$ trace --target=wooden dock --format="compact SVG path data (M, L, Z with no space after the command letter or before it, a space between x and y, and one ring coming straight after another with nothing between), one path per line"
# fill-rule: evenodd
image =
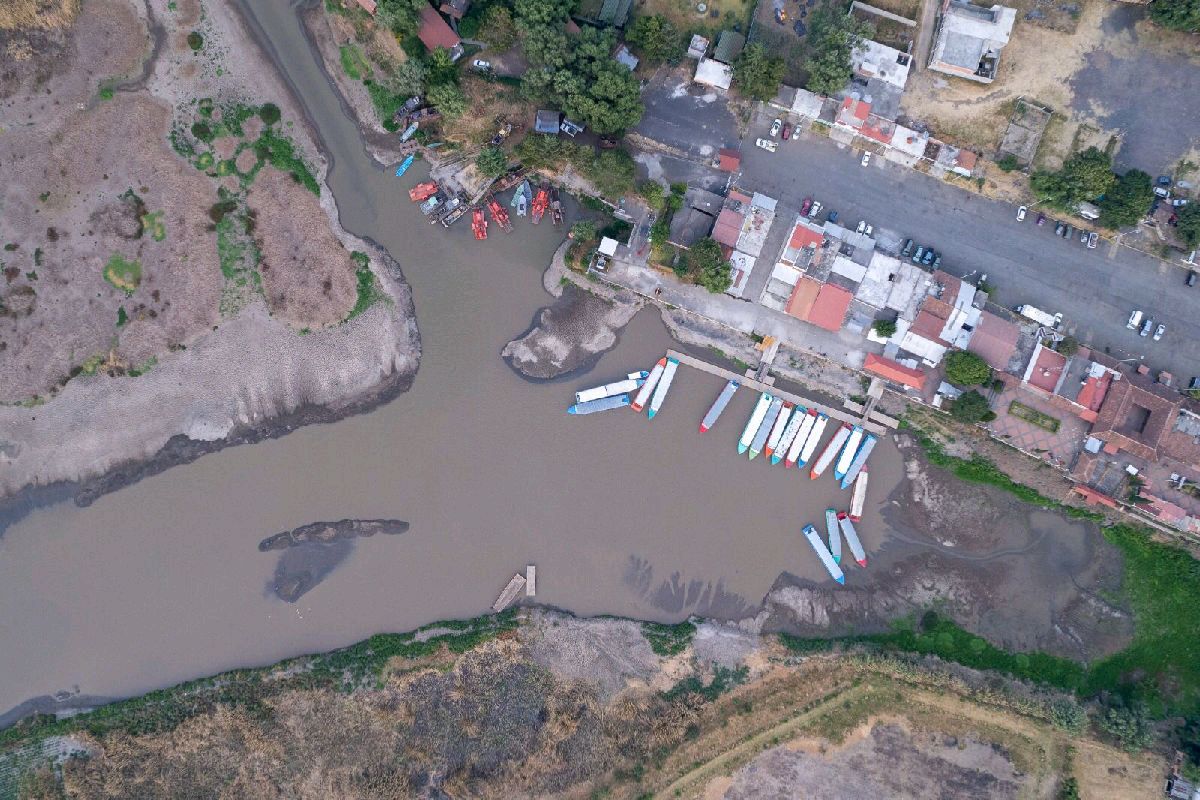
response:
M493 611L497 613L502 611L513 602L522 591L526 584L526 578L518 573L514 575L502 591L493 605Z
M666 356L679 360L680 364L689 366L724 379L737 381L740 385L762 392L768 392L773 396L804 407L815 409L833 419L853 425L860 425L867 431L880 436L887 436L889 428L874 419L865 419L842 409L837 409L779 389L774 386L718 366L678 351L668 350Z

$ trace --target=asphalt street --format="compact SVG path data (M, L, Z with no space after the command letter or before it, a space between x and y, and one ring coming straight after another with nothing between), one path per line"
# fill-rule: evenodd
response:
M1143 359L1153 372L1165 369L1175 374L1177 387L1200 373L1200 325L1194 312L1200 300L1200 287L1186 288L1184 268L1102 240L1096 249L1055 236L1053 217L1039 228L1033 208L1024 223L1015 220L1015 207L875 157L867 168L860 165L861 153L813 133L782 143L775 154L756 147L753 139L767 133L756 123L743 143L742 173L736 183L777 198L783 204L797 209L805 196L812 196L840 214L839 222L851 227L863 218L896 241L911 237L943 254L942 268L958 276L986 276L996 288L993 302L1011 308L1026 302L1050 313L1063 312L1065 330L1079 340L1119 358ZM1168 327L1159 343L1125 328L1134 308Z

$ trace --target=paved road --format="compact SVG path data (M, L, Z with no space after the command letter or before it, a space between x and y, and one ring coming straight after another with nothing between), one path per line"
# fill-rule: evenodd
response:
M778 198L783 203L796 208L807 194L840 212L840 221L852 226L861 218L898 237L910 236L944 254L943 268L957 276L986 273L997 290L993 302L1010 307L1027 302L1051 313L1063 312L1065 329L1081 341L1110 351L1116 358L1143 357L1152 370L1166 369L1175 374L1178 386L1200 373L1200 322L1195 311L1200 305L1200 287L1186 289L1184 270L1124 247L1113 248L1103 241L1094 251L1054 236L1052 221L1038 228L1032 212L1025 223L1016 222L1014 207L877 158L866 169L859 165L859 153L818 135L807 134L782 144L774 155L754 146L754 137L764 135L765 128L755 123L743 144L741 185ZM1166 336L1158 343L1126 329L1125 323L1135 307L1167 325Z

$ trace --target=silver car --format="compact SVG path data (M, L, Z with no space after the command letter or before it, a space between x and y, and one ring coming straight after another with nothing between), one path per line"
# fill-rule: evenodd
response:
M1160 323L1157 327L1154 333L1153 338L1154 341L1158 341L1162 339L1162 338L1165 333L1166 328L1165 324Z
M1148 336L1153 329L1154 322L1150 318L1146 318L1139 332L1140 336L1144 337Z

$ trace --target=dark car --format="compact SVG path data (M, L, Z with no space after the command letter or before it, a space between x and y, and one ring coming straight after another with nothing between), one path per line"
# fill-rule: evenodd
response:
M918 246L916 250L913 254L911 259L913 263L920 263L924 255L925 255L926 249L924 246Z
M836 223L838 218L838 212L835 210L833 210L828 213L827 221L831 223Z
M926 251L926 252L922 260L922 265L928 266L932 264L936 255L935 251L931 248Z
M1036 222L1037 225L1040 226L1044 225L1046 220L1046 214L1039 212Z
M1157 185L1165 187L1170 187L1172 183L1171 177L1166 175L1160 175L1157 179Z
M781 137L784 140L789 140L792 134L793 129L790 123L785 123L782 128Z
M913 239L909 238L904 242L900 256L906 258L910 256L914 248L915 244Z
M931 268L935 271L940 270L942 259L942 255L938 254L932 263Z
M1054 231L1056 236L1062 236L1065 230L1066 226L1061 222L1057 222Z
M1193 270L1189 270L1189 272L1185 281L1185 285L1189 287L1195 287L1197 280L1197 272Z
M812 205L813 201L812 197L807 197L803 200L800 212L800 216L807 216L808 212Z
M1063 235L1063 237L1067 239L1071 239L1073 234L1074 230L1073 226L1068 224L1065 228Z

